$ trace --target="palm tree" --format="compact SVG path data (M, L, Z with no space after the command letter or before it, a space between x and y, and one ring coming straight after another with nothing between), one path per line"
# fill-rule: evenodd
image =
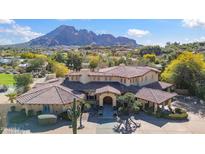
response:
M79 105L76 104L76 99L74 99L73 103L71 107L71 108L68 109L68 116L72 121L72 126L73 134L77 134L77 120L80 115L81 111L79 110L81 110Z
M16 98L17 94L15 93L11 93L6 95L9 99L10 102L13 103L14 103L14 101Z

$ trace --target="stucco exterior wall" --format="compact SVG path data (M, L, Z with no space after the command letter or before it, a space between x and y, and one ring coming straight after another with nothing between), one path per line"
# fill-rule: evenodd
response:
M25 108L27 114L29 110L33 110L36 115L36 112L41 111L43 111L43 105L22 105L22 109Z
M110 81L114 81L119 82L126 85L126 86L133 85L137 85L141 86L152 83L158 81L158 73L154 71L151 71L142 76L136 77L128 78L113 76L98 76L92 75L94 76L89 76L87 75L91 72L90 71L89 69L82 69L81 71L81 75L75 75L70 76L70 80L75 81L80 81L82 83L87 83L93 81L105 81L109 82Z
M56 105L49 105L50 111L50 113L58 114L63 112L67 110L70 106L69 104L67 105L58 105L54 104ZM43 105L21 105L22 110L24 107L26 111L27 114L28 110L33 110L34 112L35 113L39 111L43 111Z
M116 106L116 100L117 102L116 98L116 94L106 92L106 93L99 94L98 99L99 97L99 106L103 106L103 99L107 96L111 97L112 99L112 106Z
M158 81L158 73L154 71L151 71L147 73L143 76L141 77L139 77L139 86L147 85L148 84Z

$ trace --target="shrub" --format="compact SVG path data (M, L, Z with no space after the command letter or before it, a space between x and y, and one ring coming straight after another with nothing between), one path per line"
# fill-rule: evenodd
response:
M176 113L174 114L169 114L168 118L170 119L177 120L184 120L188 118L188 114L186 113L182 113L180 114Z
M136 104L140 109L141 111L143 108L143 104L141 102L137 101L136 100Z
M161 112L160 113L160 117L161 117L174 120L186 120L188 117L188 115L186 111L179 108L178 107L176 111L175 109L175 113Z
M91 104L89 103L85 103L84 108L85 113L86 112L90 110L91 106Z
M38 121L40 125L48 125L55 124L57 120L57 116L56 116L52 114L43 114L38 116Z
M60 118L64 119L65 120L69 120L70 121L71 120L68 115L67 111L61 113L57 116Z
M123 107L119 107L118 109L118 113L121 114L122 114L124 110Z
M140 109L140 107L136 105L133 105L132 110L132 111L134 114L139 113Z
M15 112L16 111L16 107L15 106L11 106L10 108L11 112Z
M42 111L37 111L36 113L37 115L41 115L42 113Z
M30 117L34 116L34 111L32 110L28 110L28 117Z
M175 113L181 114L182 113L186 113L186 111L180 108L175 108Z

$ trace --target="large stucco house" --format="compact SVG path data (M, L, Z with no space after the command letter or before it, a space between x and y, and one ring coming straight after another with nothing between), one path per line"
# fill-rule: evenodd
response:
M22 95L17 98L17 102L21 104L27 111L31 109L35 111L49 112L57 114L67 110L74 98L77 100L88 100L94 103L102 108L105 103L113 106L114 108L117 104L117 97L127 92L135 94L137 100L141 101L143 103L143 107L153 107L155 113L159 107L163 107L171 103L173 98L176 94L170 92L172 84L167 83L159 81L159 75L160 71L154 68L149 67L135 66L125 66L123 63L118 66L110 67L92 71L89 69L82 69L79 71L73 71L69 73L66 79L57 79L49 80L45 83L37 84L29 91Z

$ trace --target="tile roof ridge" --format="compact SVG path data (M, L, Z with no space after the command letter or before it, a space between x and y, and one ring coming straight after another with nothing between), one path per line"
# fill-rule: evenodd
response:
M54 86L61 100L64 105L65 103L59 91L59 87L58 86Z
M74 94L70 91L68 90L64 87L60 85L57 85L55 86L64 91L65 91L70 94L80 99L82 99L80 97ZM72 90L71 88L70 90ZM69 88L68 87L68 89L69 89Z
M150 91L154 98L157 103L159 103L157 97L154 95L153 90L155 89L150 88Z
M31 93L28 93L24 95L17 97L20 98L24 96L25 96L36 93L40 91L45 91L43 92L38 94L28 99L28 101L29 101L38 96L43 94L44 93L48 91L45 89L48 89L52 87L49 87L35 91Z

